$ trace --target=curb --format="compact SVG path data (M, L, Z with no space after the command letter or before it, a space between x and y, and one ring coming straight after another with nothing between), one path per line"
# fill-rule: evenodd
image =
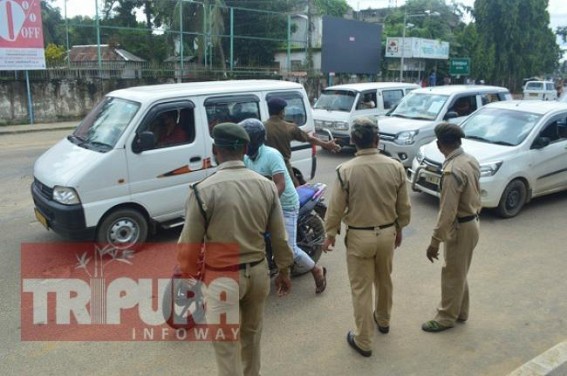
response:
M0 126L0 136L5 135L13 135L26 133L41 132L53 131L68 130L76 129L76 125L69 126L51 127L40 127L34 128L22 127L20 130L15 127L10 129L3 129Z
M567 340L551 348L529 361L512 372L507 376L555 376L564 375L565 368L567 367Z

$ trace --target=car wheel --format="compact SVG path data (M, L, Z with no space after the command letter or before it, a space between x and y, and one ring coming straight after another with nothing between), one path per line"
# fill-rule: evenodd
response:
M513 180L508 184L503 193L501 198L497 209L500 216L504 218L510 218L516 216L520 212L524 205L526 201L527 195L527 188L524 182L520 180Z
M144 215L137 210L136 209L118 209L106 215L98 227L96 237L96 241L101 244L109 245L117 249L134 249L138 248L146 241L148 234L148 223Z

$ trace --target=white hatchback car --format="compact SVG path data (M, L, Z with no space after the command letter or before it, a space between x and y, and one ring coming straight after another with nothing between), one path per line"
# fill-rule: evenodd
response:
M461 124L466 136L462 141L462 146L466 152L477 158L481 167L481 195L483 207L496 208L501 216L506 218L516 216L525 204L533 198L567 189L567 103L516 100L491 103L475 112ZM439 184L444 157L439 151L434 141L421 148L410 169L410 179L414 190L423 192L436 196L440 194Z

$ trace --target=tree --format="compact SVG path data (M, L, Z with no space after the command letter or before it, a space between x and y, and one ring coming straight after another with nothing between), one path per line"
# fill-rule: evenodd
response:
M484 65L486 69L480 71L486 81L505 86L515 92L521 85L523 78L553 72L558 62L560 51L553 32L549 27L548 0L502 0L498 1L484 0L475 0L474 7L474 13L476 28L479 38L478 52L485 51L490 53L477 56L473 64L483 62L477 59L487 60Z
M563 42L567 42L567 26L563 26L561 27L557 27L556 31L556 35L560 36L562 38Z
M313 0L313 4L315 7L317 15L325 15L339 17L343 17L346 13L348 11L349 7L345 0Z
M66 51L65 47L57 45L53 43L49 43L45 49L45 56L46 62L48 66L60 66L65 63Z

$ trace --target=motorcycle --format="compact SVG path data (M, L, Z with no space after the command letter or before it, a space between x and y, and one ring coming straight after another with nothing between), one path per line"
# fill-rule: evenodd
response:
M316 183L314 184L304 184L296 188L299 196L300 206L298 217L296 235L297 237L296 242L298 246L308 254L316 264L320 258L322 253L322 246L325 239L324 219L327 208L323 200L323 195L326 189L326 185L322 183ZM268 234L266 234L266 252L271 276L277 274L277 267L273 259L270 239ZM302 270L299 266L294 264L291 270L292 276L302 275L310 270Z
M168 284L162 302L162 311L167 324L174 329L190 329L200 322L204 322L205 306L205 300L201 288L200 281L183 278L177 269ZM324 202L323 195L326 189L326 185L322 183L300 185L297 189L300 201L297 228L297 245L302 249L317 263L322 253L322 247L326 236L323 219L326 213L327 208ZM277 275L277 267L273 259L269 232L265 236L266 244L266 254L271 276ZM297 276L309 272L293 264L291 271L292 276Z

